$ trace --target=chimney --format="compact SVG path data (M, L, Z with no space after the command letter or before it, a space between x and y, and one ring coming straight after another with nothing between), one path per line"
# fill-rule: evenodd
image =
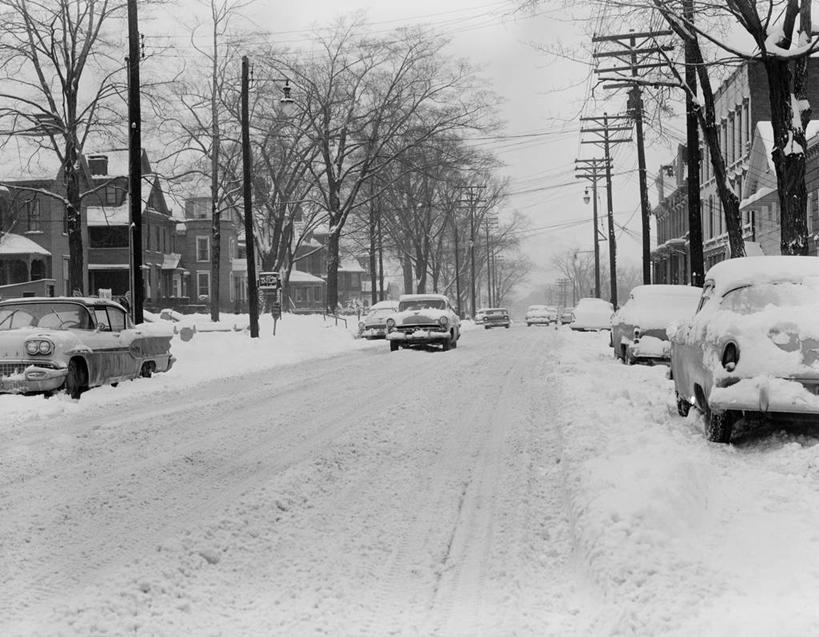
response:
M95 177L108 175L108 157L105 155L93 155L88 157L87 161L91 175Z

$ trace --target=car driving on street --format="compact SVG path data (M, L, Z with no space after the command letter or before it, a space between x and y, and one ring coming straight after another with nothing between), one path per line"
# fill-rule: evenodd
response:
M545 305L535 304L528 307L525 317L527 327L533 325L548 325L557 321L557 310L553 307Z
M508 329L511 324L509 313L507 308L489 308L485 311L484 328L489 329L493 327L504 327Z
M446 296L438 294L406 294L399 298L398 312L386 319L387 335L391 351L395 351L402 347L423 346L432 344L441 346L444 351L455 348L460 335L460 321L449 300Z

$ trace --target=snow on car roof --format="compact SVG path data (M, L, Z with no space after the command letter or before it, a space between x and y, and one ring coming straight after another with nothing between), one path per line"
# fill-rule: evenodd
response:
M764 256L741 257L730 259L717 263L708 270L705 277L706 282L710 280L714 282L715 293L721 295L739 286L751 283L768 283L777 281L819 277L819 258L812 256L792 256L770 255Z
M387 309L394 309L398 306L398 302L393 300L383 300L385 301L380 301L369 307L370 311L374 310Z
M447 296L440 294L404 294L400 296L399 301L418 300L427 300L431 299L440 300L447 300Z
M602 299L591 297L586 297L579 300L576 307L587 306L606 306L608 309L613 307L611 303Z
M687 285L661 284L649 284L637 286L631 290L630 296L636 299L654 298L662 296L687 297L700 297L702 292L701 288Z

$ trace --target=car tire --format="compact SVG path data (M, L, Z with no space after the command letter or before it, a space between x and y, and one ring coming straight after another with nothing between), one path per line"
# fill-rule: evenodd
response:
M484 326L486 330L490 329L490 326L488 325L486 325Z
M708 441L723 444L729 444L732 433L734 424L738 418L738 413L733 411L715 412L709 410L705 415L705 433Z
M620 346L620 354L618 357L623 364L627 364L626 358L626 354L627 346L622 344Z
M527 322L527 327L531 327L531 323Z
M71 359L69 363L65 383L65 389L67 394L73 399L78 400L83 392L87 390L87 372L84 363L76 359Z
M508 324L504 326L506 327L504 328L509 329L510 327L510 325Z
M456 333L453 333L453 337L451 343L451 349L456 349L458 345L459 333L460 332Z
M398 351L400 346L399 345L396 341L391 340L390 343L390 351L393 352Z
M442 341L442 351L449 351L451 348L453 339L451 334L450 332L450 337Z
M147 361L143 363L140 372L140 376L144 378L151 378L156 366L153 361Z
M691 405L685 398L681 397L679 393L675 391L677 411L678 414L683 417L687 417L690 410Z

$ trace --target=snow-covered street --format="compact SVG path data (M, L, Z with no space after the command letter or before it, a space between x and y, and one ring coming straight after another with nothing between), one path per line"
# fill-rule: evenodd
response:
M625 367L612 358L607 334L513 326L511 330L467 330L451 352L389 351L386 343L355 341L339 327L326 356L299 357L287 364L248 362L246 372L203 381L206 370L185 375L184 357L169 374L90 392L80 400L0 397L0 436L0 538L4 576L0 580L0 635L461 635L802 635L819 633L819 446L819 432L748 429L732 447L706 443L698 416L678 417L664 367ZM200 334L186 347L204 347L208 339L248 339L244 334Z

